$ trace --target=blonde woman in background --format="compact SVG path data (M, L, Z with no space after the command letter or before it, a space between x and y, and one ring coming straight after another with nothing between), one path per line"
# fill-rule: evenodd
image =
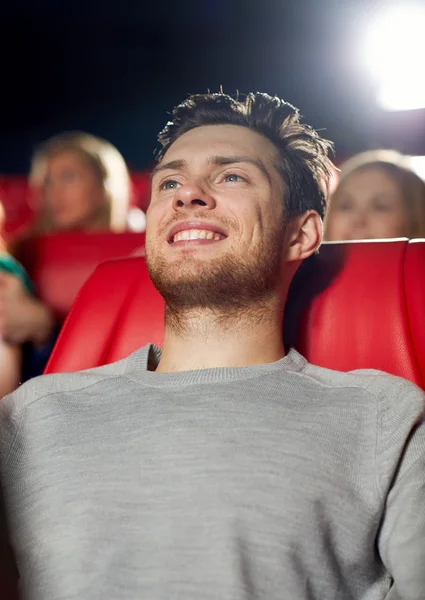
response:
M37 212L34 223L29 232L12 250L15 257L25 265L29 240L37 235L75 231L90 233L108 231L119 233L127 229L131 185L129 173L125 161L117 149L107 141L82 132L72 132L58 135L48 140L38 148L33 157L29 182L35 191ZM28 293L13 274L8 274L3 284L7 292L7 300L5 316L8 340L15 344L30 346L30 359L27 363L25 379L41 373L47 360L57 335L58 325L50 309L36 298L28 303Z
M45 233L75 230L91 232L100 231L122 232L127 229L127 221L131 186L129 173L124 159L117 149L107 141L85 133L76 132L61 134L50 139L37 150L33 158L30 177L30 182L37 195L39 211L36 227L39 233Z
M408 157L391 150L377 150L358 154L344 164L341 171L339 182L331 198L325 222L325 239L329 241L364 239L379 239L405 237L410 238L425 237L425 182L410 169Z

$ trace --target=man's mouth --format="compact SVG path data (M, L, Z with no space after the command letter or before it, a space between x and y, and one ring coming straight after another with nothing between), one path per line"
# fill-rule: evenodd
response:
M202 240L215 241L219 241L226 238L226 236L220 233L209 230L197 229L188 229L177 232L172 238L170 242L171 244L182 241Z
M168 240L169 245L178 244L186 245L191 244L205 244L218 242L227 238L227 233L222 229L220 225L206 221L192 221L180 222L174 225L171 229L168 236Z

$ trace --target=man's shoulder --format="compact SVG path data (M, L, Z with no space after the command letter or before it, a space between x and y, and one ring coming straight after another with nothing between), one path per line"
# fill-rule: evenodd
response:
M80 371L67 373L58 373L38 376L23 384L16 390L0 401L0 416L12 412L20 412L33 403L55 394L64 394L83 391L109 379L115 378L125 374L143 363L144 355L147 351L146 347L138 350L127 357L118 361L98 367Z
M323 386L345 390L355 390L374 397L380 405L384 404L390 407L400 407L408 405L420 412L425 410L425 392L416 384L404 378L387 373L383 371L372 369L362 369L345 372L332 370L307 363L304 372L305 376L316 382L319 386Z

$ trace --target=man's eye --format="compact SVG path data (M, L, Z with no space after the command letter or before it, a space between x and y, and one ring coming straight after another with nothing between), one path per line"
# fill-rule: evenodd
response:
M71 183L77 181L78 179L78 174L74 171L70 171L72 170L63 172L61 177L63 182L67 182Z
M228 182L235 182L244 181L243 177L239 176L241 175L233 174L229 174L225 176L225 181Z
M336 209L342 212L347 212L352 210L353 208L353 206L349 203L341 203L337 205Z
M167 180L161 184L161 189L166 190L177 189L179 185L175 180Z
M380 204L376 203L374 207L375 211L380 212L390 212L392 209L392 207L387 204Z

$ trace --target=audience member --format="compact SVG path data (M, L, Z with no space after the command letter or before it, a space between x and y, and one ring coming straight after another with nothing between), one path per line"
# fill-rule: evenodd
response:
M37 214L33 225L26 237L19 242L13 250L14 256L25 265L31 255L31 240L38 235L73 231L94 232L108 231L121 232L126 229L130 195L130 177L124 159L116 148L104 140L82 132L63 133L48 140L35 152L32 162L30 182L36 193ZM54 343L60 326L48 306L35 299L29 305L24 287L15 277L9 276L4 284L7 290L8 308L6 323L8 339L16 344L24 344L24 371L23 378L27 379L42 372Z
M325 225L325 239L330 241L364 239L375 239L405 237L410 238L425 237L425 182L410 169L407 157L390 150L377 150L359 154L345 163L342 168L338 185L331 198Z
M35 227L38 233L45 233L76 230L89 232L102 231L111 231L120 232L126 230L131 184L128 169L122 156L116 148L107 141L82 132L60 134L48 140L35 152L31 166L30 182L37 192L38 214Z
M292 348L286 356L282 340L284 306L289 284L301 262L316 251L321 240L325 198L323 183L329 176L328 143L299 121L298 110L278 98L256 93L239 102L224 94L193 95L176 108L159 138L162 146L152 180L152 196L147 218L147 263L151 278L166 302L163 350L148 344L120 362L86 372L46 376L24 385L0 404L0 454L10 530L25 598L41 600L93 598L258 599L423 600L425 585L425 448L424 393L408 381L373 371L340 373L311 365Z

